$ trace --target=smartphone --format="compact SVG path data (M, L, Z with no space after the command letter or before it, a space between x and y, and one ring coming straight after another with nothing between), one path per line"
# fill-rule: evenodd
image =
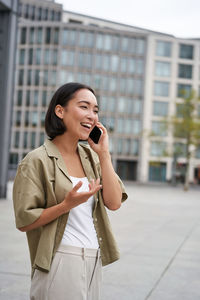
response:
M101 129L100 129L96 126L95 126L90 133L89 136L93 141L94 143L98 144L98 142L102 133Z

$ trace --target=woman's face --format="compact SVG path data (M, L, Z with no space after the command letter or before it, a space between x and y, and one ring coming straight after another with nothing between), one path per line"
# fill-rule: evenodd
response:
M81 89L76 92L73 97L63 109L63 115L62 119L67 129L67 133L72 135L78 139L87 140L90 132L98 121L98 107L96 98L92 92L87 89Z

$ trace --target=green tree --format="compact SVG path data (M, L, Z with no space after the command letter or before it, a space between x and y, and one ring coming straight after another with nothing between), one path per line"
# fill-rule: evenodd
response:
M192 91L188 94L189 93L185 91L181 91L182 99L181 103L177 103L176 108L176 115L172 116L169 121L169 124L172 130L173 136L176 143L180 144L179 142L183 143L184 150L179 148L174 147L174 151L173 155L179 155L182 150L186 159L185 178L184 186L184 190L188 190L189 186L189 173L190 161L191 155L195 148L197 148L200 144L200 102L194 91Z

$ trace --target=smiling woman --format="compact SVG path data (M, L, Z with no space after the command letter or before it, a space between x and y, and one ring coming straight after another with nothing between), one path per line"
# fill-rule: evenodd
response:
M16 221L16 225L19 230L27 232L32 268L32 274L30 300L77 300L81 299L92 300L100 300L102 266L112 263L119 258L119 252L110 225L105 207L111 210L116 210L127 197L123 184L115 172L112 165L109 150L107 129L98 120L98 105L93 89L79 83L67 83L56 91L50 103L45 120L45 126L46 132L49 137L42 146L27 154L20 164L18 168L14 184L13 197ZM88 135L96 125L102 132L98 144L94 143ZM88 144L79 143L80 140L87 140Z

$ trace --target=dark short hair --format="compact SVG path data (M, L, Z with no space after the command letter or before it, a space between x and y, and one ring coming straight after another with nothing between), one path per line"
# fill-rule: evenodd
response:
M63 120L58 117L55 112L55 107L58 105L65 107L72 98L77 91L83 89L87 89L93 93L95 96L95 94L94 90L90 87L84 84L74 82L70 82L65 84L59 88L57 90L54 94L49 104L45 119L45 130L48 136L52 141L56 136L61 135L66 131L66 127L64 124Z

